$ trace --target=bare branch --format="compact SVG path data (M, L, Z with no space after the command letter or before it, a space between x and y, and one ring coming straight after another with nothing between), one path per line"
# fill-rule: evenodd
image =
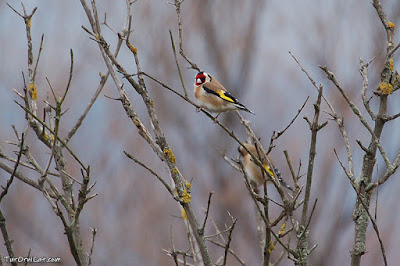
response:
M33 74L33 80L35 80L37 72L37 69L41 54L43 48L44 34L42 34L40 45L38 53L38 55L34 69Z
M262 211L257 203L257 200L255 196L253 194L255 193L250 193L250 195L251 195L255 205L266 226L271 232L271 233L274 237L285 250L289 253L296 257L297 255L297 253L295 251L291 250L289 246L285 245L280 239L278 235L273 231L270 223L266 218ZM239 163L241 169L244 174L244 175L246 182L245 182L247 187L249 191L253 191L252 190L250 186L246 172L244 171L244 167L242 162L241 161L237 162Z
M68 81L64 94L61 99L60 102L60 106L62 105L65 99L70 87L73 75L73 63L74 65L73 51L74 50L70 49L70 61L71 59L70 68L70 72Z
M175 47L173 35L171 30L169 30L169 31L171 42L172 47L174 55L175 61L177 68L180 79L184 92L185 98L188 98L188 95L186 87L184 81L181 71L179 63L177 57L176 49Z
M108 72L104 75L103 76L100 72L100 83L95 93L84 111L74 126L70 131L64 141L68 144L69 141L79 128L86 117L88 113L96 101L98 97L102 91L105 85L110 74L110 71L106 71ZM119 53L123 40L119 39L114 56L117 57Z
M295 116L283 130L276 132L274 131L270 139L270 143L267 151L266 154L269 154L275 146L273 145L274 141L278 139L281 135L283 135L288 128L292 125L299 115L304 108L309 98L309 96L308 96L303 104Z
M316 148L317 134L319 130L323 127L323 123L320 127L318 120L319 120L321 101L324 87L320 86L317 100L314 106L314 116L313 121L310 127L311 133L311 140L309 154L309 161L308 165L306 186L301 221L300 236L298 240L297 246L299 259L301 264L306 262L309 254L308 245L308 231L307 227L310 222L307 222L308 218L308 210L311 191L312 178L313 174L314 163L316 154Z
M400 112L392 116L387 117L386 120L387 121L389 121L397 119L399 116L400 118Z
M25 176L21 173L20 172L16 172L14 176L23 182L39 190L40 191L42 191L42 189L40 185L35 181L34 181L29 178ZM13 169L9 167L5 164L1 162L0 163L0 168L1 168L10 174L14 173L13 172ZM54 198L54 193L53 196Z
M372 4L376 10L379 17L382 23L385 28L387 35L387 40L388 44L387 49L387 53L386 60L384 61L388 61L390 57L389 54L393 46L393 39L394 31L394 27L392 27L387 19L386 15L383 10L381 4L379 0L373 0ZM393 54L392 52L391 55Z
M393 55L395 51L396 53L396 49L397 51L399 47L400 49L400 43L396 45L393 49L388 52L387 57L387 58L391 58Z
M227 243L225 247L224 255L224 259L222 265L225 266L227 261L228 249L229 251L231 240L232 242L232 233L235 227L237 221L237 217L235 220L229 213L228 211L228 213L231 218L233 223L229 229L228 234L228 239Z
M310 225L313 214L315 210L318 199L315 199L310 215L306 226L304 231L301 233L304 234L304 232L308 230L309 225Z
M376 224L375 220L370 213L368 207L367 202L366 204L363 198L363 197L352 180L350 179L349 179L351 184L357 195L358 202L360 202L367 213L372 223L374 230L375 231L380 245L381 251L383 257L384 265L387 266L387 260L385 250L382 239L381 239L377 224Z
M240 168L239 167L235 161L236 160L230 159L226 156L225 152L223 153L221 152L217 149L215 149L218 154L234 169L240 172L241 172Z
M173 197L174 199L179 201L179 197L178 199L177 196L173 191L170 186L166 183L166 181L150 168L143 163L138 160L133 156L127 152L125 150L124 153L127 157L147 170L159 180L165 187L168 191Z
M294 183L297 190L299 188L298 181L298 179L294 172L291 161L290 160L289 155L287 150L284 150L284 154L288 164L292 177Z
M292 125L304 108L307 102L310 97L308 96L303 104L300 108L295 116L286 127L282 130L277 132L276 137L274 138L275 140L281 136L282 135L283 135L286 130Z
M55 135L54 131L52 130L42 121L28 109L17 102L15 100L15 103L21 107L23 109L30 115L38 122L44 127L50 131L51 133L51 134ZM57 140L61 142L61 143L68 151L81 166L82 168L86 170L86 167L70 148L69 148L65 142L58 137L57 136ZM43 137L41 137L42 142L43 141ZM51 147L51 145L47 145L50 147ZM41 133L36 133L39 134Z
M360 63L361 67L359 71L363 79L363 86L361 92L361 94L364 106L369 114L371 116L372 120L376 120L376 114L374 114L370 107L369 102L366 97L366 92L368 88L368 72L367 65L365 65L362 59L360 59Z
M390 165L387 169L384 175L381 179L379 179L378 185L382 185L383 184L396 172L400 165L400 152L399 152L393 164ZM376 183L372 183L365 189L368 191L369 191L377 186L377 184Z
M176 10L178 21L179 42L179 47L181 56L190 64L192 69L195 69L200 72L201 71L200 68L187 57L184 51L183 44L182 24L181 11L181 5L183 2L184 1L174 0L174 3L173 3L176 8Z
M354 167L351 148L349 139L343 123L343 119L339 117L339 116L334 109L332 105L326 98L323 94L322 97L329 108L331 112L330 114L332 118L337 124L340 132L341 132L343 139L345 143L345 147L347 152L348 164L349 172L353 179L354 179ZM294 56L291 52L289 52L292 57L296 62L309 79L310 81L317 90L319 90L319 88L316 83L312 78L307 71Z
M95 239L95 238L97 234L97 229L95 228L91 228L92 236L92 240L91 244L90 253L88 255L88 265L90 266L92 263L92 257L94 249Z
M204 234L205 229L207 220L208 218L210 206L211 200L211 198L213 194L212 190L211 192L209 192L208 202L207 205L206 213L202 227L199 229L201 232L201 234Z
M316 90L319 91L319 87L313 79L309 74L306 69L302 66L295 56L289 51L289 53L295 61L299 66L301 69L306 75ZM322 97L327 105L328 105L329 109L335 114L334 109L332 105L330 103L323 94Z
M0 210L0 229L2 233L5 244L9 257L14 258L16 258L15 257L12 246L13 240L10 239L6 226L6 221L2 211ZM15 262L11 262L11 265L16 266L18 265L17 262L13 261Z
M10 178L7 182L6 187L2 187L3 189L2 193L0 195L0 203L4 197L7 193L13 181L16 174L17 169L20 163L21 155L22 157L22 152L24 148L24 143L25 137L23 132L21 136L20 149L18 155L17 160L14 167L13 171Z
M356 140L357 144L359 145L362 150L366 153L370 153L371 151L362 144L361 140L357 139Z
M380 140L376 132L382 132L383 124L378 122L380 130L377 130L377 126L376 124L374 131L367 122L365 118L360 111L349 98L348 96L341 87L338 83L334 74L325 67L319 66L327 75L327 78L333 82L333 83L342 95L352 110L354 114L356 114L363 125L369 132L376 146L379 150L386 164L388 164L389 160L384 149L383 148L380 142ZM387 109L387 95L382 95L381 100L380 109L378 115L380 119L386 115ZM384 122L384 118L382 121Z

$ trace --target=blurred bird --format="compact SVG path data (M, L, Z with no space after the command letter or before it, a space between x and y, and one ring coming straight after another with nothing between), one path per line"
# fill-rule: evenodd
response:
M232 110L242 110L254 114L254 113L247 108L231 95L226 90L218 81L209 74L205 72L200 72L195 76L195 80L194 89L195 97L200 105L199 112L203 108L211 112L218 113L218 115L214 119L215 123L220 113Z
M251 184L255 189L262 185L264 182L271 183L271 178L276 176L278 181L280 182L286 187L292 190L282 179L282 176L278 169L274 166L273 162L270 157L266 154L267 159L260 154L260 160L263 164L263 166L267 172L261 171L260 166L256 164L250 154L241 146L238 149L239 153L243 156L244 169L248 177ZM245 141L244 146L254 155L258 157L258 154L255 146Z

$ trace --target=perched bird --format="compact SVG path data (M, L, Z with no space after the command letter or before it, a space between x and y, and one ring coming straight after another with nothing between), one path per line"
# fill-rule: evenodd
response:
M254 114L254 113L247 108L231 95L226 90L218 81L209 74L205 72L200 72L195 76L195 80L194 89L195 96L200 106L199 111L203 108L211 112L218 113L218 115L214 119L215 123L220 113L232 110L242 110Z
M282 183L287 188L291 189L282 179L281 173L279 171L274 165L270 157L267 155L268 160L260 154L258 154L255 146L247 142L244 143L244 144L248 150L256 156L261 157L260 160L262 162L266 172L260 170L260 166L256 164L250 154L241 146L238 149L243 158L244 169L246 173L253 188L257 188L265 182L271 182L271 178L276 176L278 181Z

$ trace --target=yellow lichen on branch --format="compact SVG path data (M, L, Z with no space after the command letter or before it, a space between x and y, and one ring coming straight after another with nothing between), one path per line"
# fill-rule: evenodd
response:
M128 43L128 46L131 51L135 54L137 54L137 50L138 52L137 48L132 45L133 44Z
M36 101L37 101L37 87L35 83L30 83L29 86L29 90L31 91L32 99Z
M388 20L388 24L390 28L394 29L395 28L395 24L389 21Z
M185 189L182 194L181 199L182 199L184 203L189 203L191 200L191 196L186 189Z
M31 18L28 18L27 21L27 23L26 23L29 29L30 27L31 29Z
M286 227L286 223L284 222L281 227L280 232L279 230L278 235L282 235L285 231Z
M174 155L171 149L164 149L163 152L167 160L168 160L174 164L176 164L176 160Z
M189 190L190 190L192 186L190 182L186 181L185 184L186 188Z
M138 119L136 118L134 118L133 121L136 127L138 127L140 124Z
M187 220L187 216L185 211L182 207L181 209L181 215L182 219L186 221Z
M394 71L394 66L393 59L390 59L389 62L389 68L392 70L390 71Z
M383 94L388 95L392 93L393 91L393 86L391 84L384 82L380 82L379 86L378 86L377 90L380 90Z
M51 141L54 141L54 135L52 134L50 134L50 138L48 134L44 133L44 138L46 141L49 140L49 137Z
M273 243L271 239L268 246L268 251L270 255L275 248L274 244Z

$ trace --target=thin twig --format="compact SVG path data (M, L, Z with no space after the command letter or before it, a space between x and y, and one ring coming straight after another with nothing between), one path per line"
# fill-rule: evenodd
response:
M340 118L334 109L332 105L326 98L323 94L322 97L329 108L331 112L331 114L330 114L337 124L340 132L341 132L343 139L344 140L347 153L349 169L349 172L353 177L354 173L354 169L352 155L350 143L349 139L343 125L343 119ZM292 57L306 75L314 87L318 92L319 88L316 83L306 70L297 59L291 52L289 52Z
M10 258L15 258L15 257L12 246L13 240L10 239L6 226L6 220L0 208L0 230L1 230L7 251ZM16 266L18 265L17 262L14 261L10 263L12 266ZM0 259L3 260L3 258Z
M375 144L378 148L386 164L389 165L390 163L385 151L382 146L380 142L380 140L377 136L375 130L373 130L366 120L365 118L360 111L350 99L343 89L338 83L336 79L336 78L332 72L328 70L326 66L322 67L323 66L319 66L326 74L328 79L332 81L332 82L341 94L348 104L355 115L357 115L360 121L363 125L369 132L372 138L376 144ZM381 101L386 102L387 98L386 99L384 95L381 99ZM380 110L378 115L383 116L381 109ZM381 104L381 108L384 108L384 105L387 107L386 104Z
M73 51L74 50L70 49L70 59L71 61L70 66L70 70L68 82L63 96L62 97L60 101L60 106L62 105L65 99L70 87L73 76L73 68L74 62Z
M103 89L110 74L110 71L106 71L108 72L104 75L100 74L100 83L97 89L86 108L73 127L69 132L67 136L64 141L68 144L69 141L79 128L82 124L83 120L84 120L99 96ZM119 39L114 55L116 57L118 56L123 40Z
M295 116L286 127L282 130L277 132L275 138L274 138L275 140L279 138L280 136L284 134L287 129L291 126L300 114L304 108L307 102L310 97L311 96L307 96L307 97L303 104L298 110L297 114Z
M35 115L29 110L25 107L18 103L19 102L13 101L23 109L30 115L35 119L43 126L47 129L54 135L55 135L54 131L52 130L42 121ZM81 166L82 168L86 170L87 169L86 167L74 153L61 138L57 137L57 138L61 143L68 151Z
M287 150L284 150L284 154L288 164L292 177L293 181L297 190L298 187L299 189L298 180L296 176L290 160L289 155Z
M224 257L222 265L225 266L227 261L228 249L229 251L231 240L232 242L232 233L235 227L237 220L237 218L234 219L234 218L228 213L231 218L233 223L229 229L228 236L228 240L226 244L224 253Z
M362 197L356 186L352 180L350 179L349 179L351 184L357 195L357 198L360 203L361 203L368 215L372 223L374 230L375 231L380 245L382 256L383 256L384 264L386 266L388 265L386 255L385 250L382 239L381 239L378 227L375 221L370 213L367 205L362 198Z
M13 181L16 174L17 169L20 163L20 161L24 147L24 141L25 139L24 134L23 132L21 136L20 149L18 155L17 160L14 167L13 171L9 180L8 180L6 185L3 189L2 193L0 195L0 203L4 197L7 193Z
M246 264L243 260L241 260L238 256L232 249L228 249L228 252L235 257L236 260L243 266L247 265ZM213 243L213 244L223 248L225 248L225 246L218 242L214 240L210 239L207 240L212 243Z
M366 92L368 88L368 73L367 64L366 66L361 58L360 60L360 64L361 66L359 71L363 79L363 84L361 92L362 99L364 106L369 114L371 116L372 120L376 120L376 115L372 110L366 97Z
M310 215L306 226L304 231L308 230L309 225L310 225L313 214L315 210L318 199L315 199Z
M224 151L223 153L217 149L215 149L218 154L234 169L240 172L241 172L239 167L232 158L230 160L226 155Z
M170 186L166 183L164 179L161 177L155 172L150 168L143 163L138 160L132 155L125 151L124 152L124 153L127 157L147 170L159 180L165 187L168 191L173 197L176 200L178 200L176 193L174 193Z
M396 50L398 50L399 47L400 49L400 43L396 45L393 49L388 52L387 57L388 58L392 57L392 56Z
M92 263L92 257L94 249L95 239L97 233L97 229L95 228L90 228L92 233L92 240L91 244L90 253L88 255L88 265L91 265Z
M174 1L174 3L173 3L176 8L176 11L178 20L178 24L179 42L179 47L181 56L190 64L192 69L195 69L200 72L201 71L200 68L187 57L184 51L183 44L182 22L181 13L181 5L183 1L175 0Z
M321 99L323 94L323 87L320 85L319 89L317 101L314 105L314 114L313 123L309 122L310 126L311 134L311 140L309 154L309 160L307 172L307 177L303 208L302 213L301 219L300 236L298 239L297 247L300 264L305 263L309 254L308 245L308 232L307 225L309 201L310 200L312 179L313 175L314 163L316 155L316 149L317 135L319 130L322 129L325 124L320 125L318 124L320 112L321 103Z
M208 218L210 206L211 200L212 194L213 196L213 191L210 191L209 194L207 206L206 213L202 227L200 229L202 233L203 235L205 230L207 220Z
M379 186L377 186L376 193L375 209L374 217L375 221L377 221L378 211L378 202L379 190ZM377 166L377 171L376 169L377 177L377 182L375 183L378 183L378 178L379 180L378 176L379 172L378 164Z
M40 45L40 46L37 58L34 69L33 74L33 79L34 81L37 73L37 69L41 54L43 48L44 34L42 34Z
M175 60L175 61L177 68L180 79L184 92L185 98L188 98L188 95L186 87L184 81L181 71L178 59L177 58L176 48L175 47L173 35L171 30L169 30L169 31L171 42L172 47Z
M249 194L251 195L255 205L267 228L271 229L271 233L274 237L285 250L289 253L294 256L297 256L297 253L291 249L290 248L290 247L286 245L281 241L279 237L272 229L270 222L268 221L257 203L257 200L252 193ZM246 172L244 170L243 162L239 161L239 165L241 168L241 169L244 174L246 186L250 192L251 191L252 191Z

